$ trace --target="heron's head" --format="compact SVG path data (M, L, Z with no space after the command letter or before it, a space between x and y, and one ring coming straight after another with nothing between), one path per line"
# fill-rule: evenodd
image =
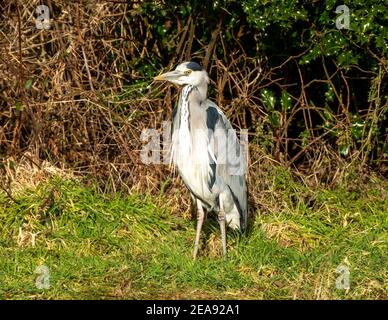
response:
M177 66L175 70L162 74L154 78L154 80L163 80L171 82L178 85L191 85L196 87L206 85L208 84L209 80L207 73L198 63L194 62L183 62Z

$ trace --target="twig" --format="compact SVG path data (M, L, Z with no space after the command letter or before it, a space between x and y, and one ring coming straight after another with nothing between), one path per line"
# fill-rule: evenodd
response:
M4 187L1 184L0 187L13 202L17 204L20 204L20 202L14 198L10 192Z

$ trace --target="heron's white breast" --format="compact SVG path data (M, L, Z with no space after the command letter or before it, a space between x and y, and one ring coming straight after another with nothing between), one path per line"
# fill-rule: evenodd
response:
M186 86L182 89L181 98L181 104L177 116L179 116L179 127L174 129L172 137L172 158L173 162L178 168L181 176L185 183L190 189L196 195L210 203L214 197L209 189L208 182L210 178L211 171L208 150L208 141L207 130L190 122L189 95L193 87L191 86Z

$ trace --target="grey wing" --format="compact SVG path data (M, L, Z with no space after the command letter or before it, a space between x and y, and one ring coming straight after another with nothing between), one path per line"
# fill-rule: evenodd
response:
M245 177L246 169L246 160L243 148L238 139L235 131L221 109L218 108L217 105L209 100L206 100L206 105L207 121L206 125L209 130L209 149L210 157L214 159L213 170L213 180L215 179L214 174L220 179L229 187L240 214L240 222L242 230L246 227L247 217L247 193Z

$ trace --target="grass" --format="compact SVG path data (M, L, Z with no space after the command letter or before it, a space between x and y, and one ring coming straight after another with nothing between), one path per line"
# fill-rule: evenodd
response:
M124 195L117 193L113 195L99 194L95 188L70 180L55 178L21 190L11 199L0 192L0 299L189 299L388 299L387 266L388 200L380 184L372 183L353 192L343 187L332 190L322 189L311 193L301 184L289 177L288 173L278 172L269 188L268 197L280 194L274 210L258 213L251 219L251 226L245 234L228 232L228 258L226 262L221 258L219 232L215 221L211 219L205 223L204 234L198 260L194 262L191 257L195 232L195 222L180 213L174 212L164 195L154 196L140 194ZM336 268L341 265L348 267L350 274L350 289L336 289ZM35 270L42 265L49 267L49 289L37 288Z

